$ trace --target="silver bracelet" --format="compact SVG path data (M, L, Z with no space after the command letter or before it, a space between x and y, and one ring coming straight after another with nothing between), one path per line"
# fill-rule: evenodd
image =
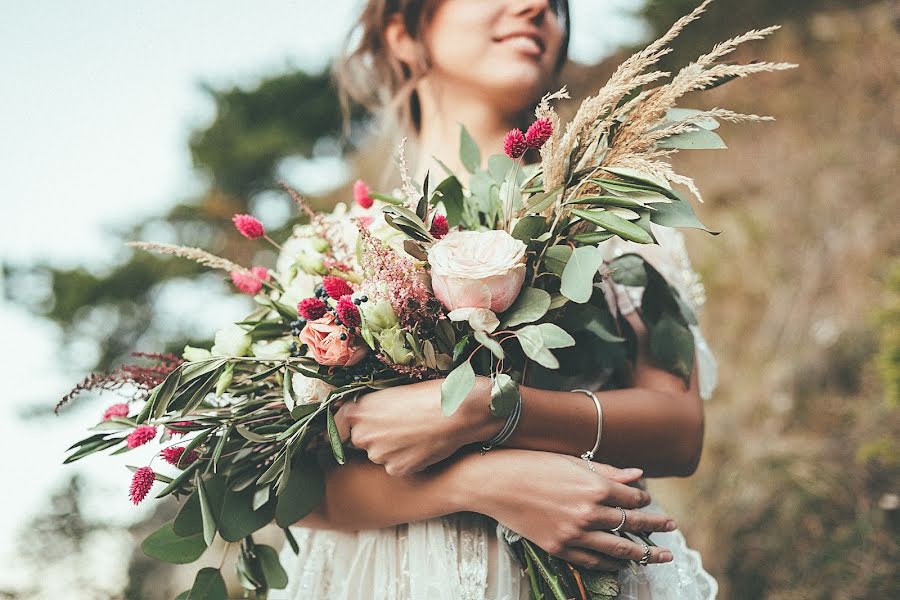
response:
M597 431L595 444L591 450L587 451L580 456L587 462L591 471L594 471L593 460L594 456L598 449L601 440L602 432L603 417L601 404L594 392L586 389L575 389L571 392L579 392L588 395L593 401L595 405L597 413Z
M509 439L517 426L521 417L522 407L522 400L520 395L515 406L507 418L506 422L501 430L489 440L482 444L481 453L483 454L490 450L494 447L502 444Z

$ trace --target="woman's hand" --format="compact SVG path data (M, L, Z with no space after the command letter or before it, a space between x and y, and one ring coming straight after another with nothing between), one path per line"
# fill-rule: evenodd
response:
M490 379L478 377L475 386L461 407L451 416L442 414L440 396L442 379L421 382L362 394L356 401L343 403L334 417L342 440L349 440L354 447L364 450L371 462L383 465L388 475L403 476L417 472L450 456L465 445L489 439L503 424L501 419L487 419L490 415L486 408L490 394Z
M673 531L676 524L668 516L636 510L650 504L650 495L645 491L626 485L637 480L643 474L637 469L620 469L595 463L596 472L592 472L584 460L559 454L521 450L497 449L482 456L473 454L462 457L454 466L459 468L460 488L472 496L464 502L469 509L489 516L532 541L548 552L565 560L593 569L621 569L627 560L640 560L644 554L643 544L608 532L620 524L622 513L617 507L627 510L624 532ZM651 547L650 564L672 561L672 554L667 548Z

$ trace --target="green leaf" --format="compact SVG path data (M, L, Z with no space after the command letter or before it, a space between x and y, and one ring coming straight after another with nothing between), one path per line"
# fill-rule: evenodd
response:
M653 242L653 238L639 226L608 211L600 209L596 210L573 209L572 214L614 233L623 239L634 242L647 244Z
M203 518L198 489L196 488L182 504L173 522L173 530L178 536L186 537L203 532ZM226 484L223 475L214 475L204 480L204 484L208 507L217 522L220 518Z
M152 558L175 564L185 564L193 562L199 558L207 548L202 532L186 537L178 536L173 530L172 522L168 522L146 538L142 544L142 549L146 555Z
M283 377L283 400L288 411L292 411L296 404L292 390L292 372L286 368Z
M103 439L85 443L75 452L67 457L63 462L64 465L78 460L96 452L107 449L121 442L125 438L119 437L103 440Z
M505 355L501 345L487 334L484 331L474 331L474 336L476 340L487 348L498 360L502 360Z
M229 362L224 368L217 380L215 390L215 396L218 398L222 396L231 384L233 380L233 374L235 363Z
M543 261L544 266L551 272L561 276L572 254L572 247L568 245L554 245L547 249Z
M567 201L566 205L584 204L587 205L606 206L632 208L644 208L646 205L642 202L626 196L599 195L601 196L586 196L578 198L574 200Z
M200 466L201 462L199 460L192 463L188 466L177 476L160 492L156 496L157 499L162 498L180 489L193 473ZM184 456L188 452L187 450L181 455Z
M190 592L190 590L187 590L182 592L177 596L176 596L175 600L187 600Z
M252 505L255 488L251 486L239 491L226 489L224 493L219 530L220 535L225 541L236 542L267 525L272 520L275 510L275 503L271 501L259 509L254 511Z
M325 410L327 417L327 430L331 447L335 460L341 465L345 464L345 458L343 446L334 417L334 412L329 409Z
M265 580L267 586L273 589L285 589L288 584L288 575L281 564L277 553L275 549L268 545L258 544L255 549Z
M516 335L525 354L531 359L543 366L549 369L555 369L559 368L559 363L555 356L548 350L544 344L543 336L537 326L529 325L517 331Z
M150 397L154 406L152 410L153 417L159 418L165 413L181 381L182 369L177 369L169 374L158 388L159 392Z
M667 149L689 149L693 150L706 149L726 149L727 147L719 135L705 128L699 127L698 129L682 133L659 140L656 144L658 148Z
M527 244L533 239L537 238L542 234L547 231L548 227L547 221L543 216L537 215L529 215L520 219L514 227L511 235L515 238Z
M223 577L218 569L211 567L205 567L198 572L195 578L194 583L187 597L188 600L227 600L227 589Z
M614 571L599 571L579 569L585 588L589 595L590 600L612 600L619 596L621 590L618 572Z
M535 213L543 212L547 208L554 204L557 200L559 195L562 190L562 186L557 186L556 188L531 196L526 202L524 208L526 212Z
M216 533L216 518L213 507L206 491L205 485L201 477L196 477L196 484L201 511L203 534L204 540L207 546L211 545Z
M607 309L600 308L591 303L573 305L566 313L567 323L571 320L574 325L571 330L573 331L582 330L587 331L603 341L616 343L625 341L625 339L615 334L611 331L613 324L612 318Z
M574 302L583 303L589 301L593 291L594 277L603 261L602 254L599 249L593 246L580 246L573 251L562 273L560 293Z
M518 385L510 376L504 373L499 373L492 380L490 409L493 414L498 417L507 417L513 410L519 400L520 395Z
M305 456L299 452L291 465L291 475L279 492L275 514L275 521L281 527L291 526L314 510L321 503L325 493L325 481L324 474L314 458Z
M267 485L257 488L254 494L252 504L253 510L257 510L266 504L269 500L271 496L271 487Z
M695 228L706 231L717 236L720 232L710 230L699 220L694 211L690 201L681 198L669 203L655 205L656 210L650 212L650 220L654 223L669 227Z
M647 275L644 267L645 261L641 256L633 253L628 253L620 256L612 260L609 265L612 270L611 277L614 282L623 285L637 287L645 287L647 284Z
M543 338L544 346L551 349L567 347L575 345L575 339L563 329L557 325L552 323L542 323L535 326L540 332Z
M480 151L476 143L467 130L464 125L460 124L460 159L462 163L469 172L474 174L481 164L481 156Z
M488 159L488 171L491 176L498 185L503 183L506 179L508 174L512 169L515 161L504 154L496 154L490 156Z
M474 386L476 382L475 374L470 362L466 360L453 370L443 381L441 387L441 404L444 415L448 416L454 413L459 407L468 395Z
M705 116L698 118L695 116L706 112L696 109L680 108L672 108L667 111L666 120L673 122L688 121L704 129L713 130L719 128L719 124L717 120L709 116Z
M536 321L545 315L549 308L551 299L550 294L543 289L535 288L523 288L511 307L503 313L503 322L502 327L506 328L525 323L530 323Z
M573 235L570 239L580 244L589 245L595 245L607 240L616 235L607 231L599 230L601 231L586 232Z
M249 441L258 442L271 442L274 436L268 436L255 433L248 428L240 424L235 426L236 431L243 437Z
M690 378L693 367L694 355L694 340L691 331L668 314L664 314L655 324L648 324L650 353L654 360L665 369L681 377L687 387L690 382Z
M459 225L462 217L464 198L463 188L459 180L454 176L450 176L443 180L436 189L432 197L432 203L435 203L438 199L443 203L446 213L448 224L452 227Z
M456 343L453 350L453 354L452 358L454 362L458 360L466 349L469 342L470 337L467 333L459 339Z
M603 170L613 174L624 179L648 185L648 186L671 190L671 187L667 181L663 179L637 169L625 167L604 167Z

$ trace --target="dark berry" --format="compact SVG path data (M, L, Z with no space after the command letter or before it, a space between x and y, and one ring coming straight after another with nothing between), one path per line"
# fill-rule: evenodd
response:
M367 295L362 295L360 298L361 301L363 302L367 302L368 300L368 299Z
M362 300L359 298L357 298L353 300L353 303L358 306L362 303Z
M340 335L340 339L342 340L346 340L347 338L347 334L345 333L341 333Z

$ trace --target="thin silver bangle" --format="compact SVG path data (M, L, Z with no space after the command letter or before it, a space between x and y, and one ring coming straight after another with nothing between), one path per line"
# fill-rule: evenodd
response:
M522 400L520 395L516 404L513 410L508 417L503 427L498 433L489 440L482 444L481 453L482 455L494 447L502 444L508 440L511 436L516 428L520 420L522 411Z
M571 392L579 392L588 395L593 401L595 405L597 413L597 431L595 444L592 449L581 455L581 458L586 460L591 471L594 471L593 460L594 456L598 449L601 440L602 432L603 417L601 404L594 392L586 389L575 389Z

